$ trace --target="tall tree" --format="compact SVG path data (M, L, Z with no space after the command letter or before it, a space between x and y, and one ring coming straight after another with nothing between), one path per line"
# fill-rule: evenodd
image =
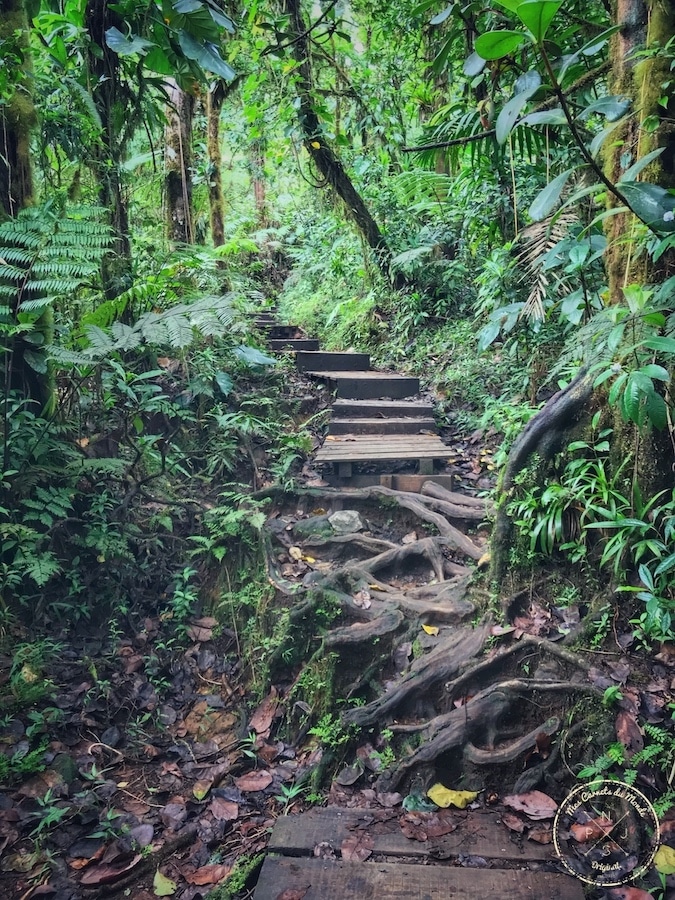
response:
M222 167L220 133L220 116L224 100L226 95L225 86L222 81L217 81L210 89L207 94L207 142L208 172L207 183L208 189L211 235L214 247L222 246L225 240L224 233L224 200L222 182Z
M195 99L193 95L181 89L173 78L167 82L168 101L167 112L167 123L165 131L165 197L167 224L167 236L172 244L194 244L194 223L192 171L192 131Z
M4 101L0 105L0 216L14 217L18 211L31 203L33 198L33 178L30 151L30 133L36 121L35 109L32 98L28 21L23 0L0 0L0 99Z

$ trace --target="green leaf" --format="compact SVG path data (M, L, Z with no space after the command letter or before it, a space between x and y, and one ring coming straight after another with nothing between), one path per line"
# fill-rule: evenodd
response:
M608 396L608 401L610 405L614 405L620 394L628 378L628 373L622 372L612 386Z
M658 577L659 576L667 573L675 569L675 552L661 561L654 571L654 575Z
M675 338L663 337L656 337L647 339L643 342L643 346L658 352L669 353L675 354Z
M495 60L509 55L521 45L527 37L521 32L517 32L509 30L500 30L481 35L476 39L475 46L475 50L484 60Z
M599 114L605 116L608 122L615 122L622 118L629 110L632 102L628 97L617 95L610 95L612 96L603 97L595 101L583 109L577 117L580 121L594 114Z
M512 12L516 12L518 8L525 0L495 0L496 3Z
M650 364L642 367L638 370L641 373L648 376L649 378L659 380L665 382L670 382L670 375L664 367L654 364Z
M530 113L523 118L518 124L521 125L538 125L542 124L557 125L563 125L568 122L561 108L555 108L553 109Z
M234 386L234 383L231 377L226 373L221 371L216 373L215 377L215 381L219 389L224 396L228 396L231 392Z
M203 70L220 76L230 82L236 78L236 73L232 67L222 59L216 45L208 42L200 43L186 31L180 30L178 37L180 47L187 58L196 62Z
M496 122L496 138L499 144L504 144L513 128L518 117L521 111L532 96L536 91L539 85L533 85L520 93L507 102L500 112Z
M150 48L155 46L153 42L132 34L128 39L119 29L113 26L105 32L105 40L108 47L120 56L131 55L135 53L143 53Z
M646 224L655 230L669 232L675 231L675 197L662 187L656 185L638 182L623 182L620 187L621 192L628 202L633 212Z
M667 426L668 412L666 403L663 397L659 394L655 392L647 395L646 400L646 413L652 425L659 430L663 430Z
M516 7L516 13L523 23L530 31L538 43L542 42L553 18L562 4L562 0L526 0Z
M537 196L531 205L529 211L530 217L535 221L539 221L545 218L557 204L564 188L571 175L576 170L572 168L562 173L550 182Z
M619 182L620 185L622 181L634 181L639 173L645 169L651 162L663 153L665 147L660 147L639 159L624 172Z
M242 345L234 349L234 353L246 366L272 366L277 364L277 360L267 356L257 349L249 346Z
M157 868L153 881L153 891L156 897L172 896L176 892L177 888L177 884L173 881L164 875Z
M201 0L177 0L173 3L173 7L176 12L184 15L201 10L202 4Z
M486 60L476 52L473 52L465 61L463 67L463 74L469 77L474 77L482 72L485 67Z
M442 12L436 15L431 19L429 24L434 25L439 25L446 21L452 12L455 4L453 2L446 7Z

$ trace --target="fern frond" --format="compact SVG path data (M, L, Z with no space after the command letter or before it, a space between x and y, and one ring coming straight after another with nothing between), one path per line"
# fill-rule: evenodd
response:
M545 316L544 302L547 298L549 282L544 265L546 256L566 235L570 227L578 221L577 215L571 211L565 211L556 218L552 215L523 229L519 237L522 248L517 255L517 264L522 272L519 282L530 281L532 285L528 298L520 314L521 319L543 320ZM564 282L559 280L558 285L563 286Z

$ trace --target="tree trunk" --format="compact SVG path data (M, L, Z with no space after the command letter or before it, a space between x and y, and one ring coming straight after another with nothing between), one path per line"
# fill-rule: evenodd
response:
M29 37L27 17L22 0L0 0L0 42L25 61L22 67L12 72L13 90L4 104L0 105L0 218L13 217L33 200L33 182L29 143L31 130L36 120L35 110L30 92L30 84L26 62L29 58Z
M130 287L132 282L132 260L127 203L121 180L121 162L125 151L119 124L124 103L120 95L119 58L106 44L105 31L112 26L125 30L124 22L110 7L106 0L89 0L85 13L85 25L91 42L87 56L91 84L90 91L102 124L100 142L95 152L92 168L98 183L99 202L109 213L113 235L112 252L107 254L102 265L102 276L104 291L108 299L112 299Z
M257 226L264 229L269 223L266 195L265 166L265 138L259 138L252 141L250 147L250 161Z
M224 201L222 185L222 167L220 137L220 115L225 95L222 82L218 82L207 94L207 144L208 166L208 190L211 234L214 247L222 246L225 242L224 231Z
M625 159L628 152L631 164L658 147L665 147L664 151L640 176L641 180L659 184L666 188L675 187L675 132L672 125L675 115L675 97L671 90L662 91L661 84L670 80L669 59L665 54L636 58L635 54L638 50L663 48L675 32L675 10L672 3L665 3L660 0L614 0L615 22L623 27L612 39L611 52L612 71L611 80L612 92L631 98L633 114L613 134L606 144L605 173L615 183L626 169ZM623 302L622 288L627 284L661 282L672 273L675 263L673 251L667 251L655 267L645 252L637 256L631 234L635 221L631 213L609 216L605 225L608 242L606 261L611 302ZM658 125L654 130L646 130L643 123L648 117ZM662 107L658 101L664 93L669 97L667 108ZM619 204L611 195L608 201L612 207Z
M168 84L169 104L167 110L167 125L165 131L165 191L167 234L169 241L175 245L181 244L186 245L194 243L194 218L192 202L192 129L194 106L194 98L179 88L174 80L170 80Z
M347 214L356 225L368 245L375 253L379 268L387 277L391 277L391 254L383 235L360 195L357 191L339 159L324 137L319 119L314 109L312 93L312 81L310 49L306 26L302 14L299 0L283 0L283 11L290 19L290 29L294 38L290 46L290 51L297 64L295 88L300 102L299 118L303 133L305 147L324 182L332 187L337 196L343 201Z

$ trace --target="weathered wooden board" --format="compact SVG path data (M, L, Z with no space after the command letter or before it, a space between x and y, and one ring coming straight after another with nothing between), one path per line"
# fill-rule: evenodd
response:
M317 451L315 459L318 463L345 462L359 462L375 460L403 460L441 459L449 457L450 449L435 435L389 435L385 437L374 435L335 435L325 441L321 448Z
M513 862L554 860L555 856L552 844L544 845L525 840L520 840L501 823L497 814L489 809L456 813L457 830L441 837L426 841L410 840L404 836L396 819L390 822L368 824L368 810L353 810L329 807L310 810L299 816L280 817L276 822L268 848L272 852L278 852L287 855L311 855L315 846L326 841L338 852L343 840L354 832L354 827L359 826L374 839L374 853L395 857L429 859L431 848L445 859L474 855L487 859Z
M409 865L372 862L350 863L339 860L301 859L267 856L254 895L254 900L279 900L285 891L295 889L304 900L445 900L549 900L583 900L584 894L580 883L567 876L552 873L439 866Z
M346 419L338 418L332 418L329 427L329 434L417 434L421 431L428 431L436 433L437 429L435 421L431 418L394 417L380 418L355 417Z
M350 399L401 398L416 395L419 391L419 379L412 377L368 371L349 371L337 372L308 370L306 374L318 379L327 381L332 389L336 390L337 397Z
M333 411L336 416L353 417L378 417L385 418L391 416L416 416L426 418L433 416L434 409L433 404L427 401L395 400L360 400L336 399L333 404Z
M320 345L318 339L301 338L296 339L278 340L268 340L268 346L270 350L277 352L288 350L291 351L313 351L318 350Z
M296 367L301 371L312 371L317 370L330 372L343 371L367 371L370 367L370 357L367 353L322 351L308 352L301 351L296 354Z

